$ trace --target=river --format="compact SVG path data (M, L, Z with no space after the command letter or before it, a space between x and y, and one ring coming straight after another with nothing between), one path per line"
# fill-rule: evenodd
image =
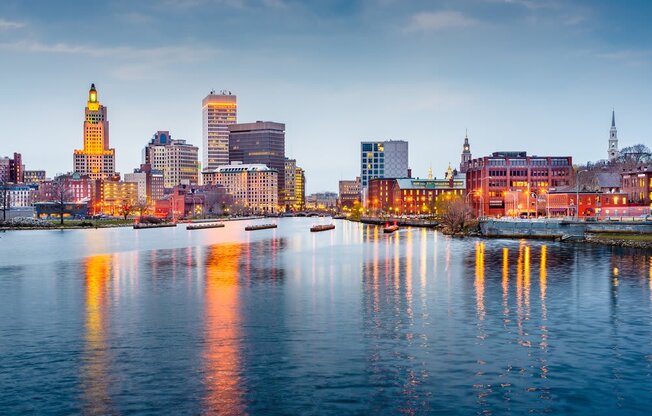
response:
M503 414L507 413L648 414L652 400L652 258L649 252L605 246L517 240L452 239L432 230L408 227L387 236L378 227L337 220L335 230L310 234L309 226L328 219L285 218L268 220L227 222L225 228L188 231L184 227L138 230L127 228L51 231L13 231L0 233L0 414L289 414ZM245 224L277 221L278 229L245 232Z

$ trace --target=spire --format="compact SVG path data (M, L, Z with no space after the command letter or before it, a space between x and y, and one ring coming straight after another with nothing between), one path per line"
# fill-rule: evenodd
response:
M612 109L612 122L611 127L613 128L617 127L615 125L615 111L616 110Z
M433 175L432 166L431 164L428 170L428 172L427 179L431 180L433 179Z
M89 92L89 103L97 103L97 92L94 83L92 83Z

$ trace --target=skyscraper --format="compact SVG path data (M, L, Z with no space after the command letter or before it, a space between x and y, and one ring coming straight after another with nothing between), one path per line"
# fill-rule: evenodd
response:
M202 170L212 170L221 165L227 165L229 162L229 133L228 126L237 123L237 103L236 96L227 91L223 91L218 94L213 91L202 100L203 128L203 149Z
M285 192L284 196L285 202L286 207L293 208L296 202L296 160L294 159L285 158L285 166L284 171L285 179Z
M99 104L97 91L94 84L92 84L89 93L88 101L85 110L85 118L83 126L83 134L84 138L83 149L74 151L74 171L83 174L88 175L92 179L105 179L115 174L115 150L109 147L109 124L107 118L107 108Z
M610 135L608 145L608 159L610 162L615 160L621 155L618 148L618 144L617 131L615 123L615 109L612 112L612 121L610 131Z
M244 164L263 164L278 172L278 203L284 206L285 182L285 124L266 121L258 121L254 123L233 124L229 126L229 162L241 162Z
M302 168L297 166L295 176L295 209L299 210L303 210L305 207L305 172Z
M392 140L380 142L361 142L361 179L363 187L367 187L369 180L373 178L405 178L409 176L408 155L408 142L401 140Z

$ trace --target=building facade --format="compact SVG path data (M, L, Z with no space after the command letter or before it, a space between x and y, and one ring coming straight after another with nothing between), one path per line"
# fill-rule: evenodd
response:
M370 179L377 178L404 178L409 176L408 151L408 142L400 140L389 140L391 141L371 142L361 142L361 151L360 155L361 167L361 173L360 177L363 188L366 188Z
M391 178L375 178L370 181L368 189L368 210L375 214L404 215L432 215L437 214L437 203L443 198L464 197L466 186L464 176L452 177L447 179Z
M97 181L93 179L88 175L82 175L76 172L57 176L54 180L42 182L39 186L37 199L39 202L58 201L62 199L66 202L75 203L88 203L90 207L96 201L96 191Z
M305 172L302 168L297 166L295 174L295 204L294 206L296 210L303 210L305 207L306 198L305 191L306 180L305 176Z
M13 154L13 158L6 157L0 158L0 183L4 183L8 182L16 184L21 184L25 182L24 173L24 166L22 162L22 154L14 152Z
M73 160L73 170L83 175L87 175L92 179L105 179L115 174L115 150L109 147L109 123L107 117L107 108L99 104L98 95L93 83L89 92L88 102L85 111L85 119L83 125L83 149L74 151Z
M333 192L321 192L308 195L306 198L305 208L309 210L333 210L337 208L338 194Z
M267 121L257 121L253 123L242 123L229 126L229 163L240 162L244 164L262 164L279 172L278 181L278 202L281 207L285 205L285 124Z
M164 187L169 189L180 184L189 185L197 185L199 181L199 149L192 145L181 139L173 139L168 131L157 131L143 151L143 164L149 164L153 170L162 172L164 179Z
M233 197L233 212L260 213L278 213L278 171L261 164L243 164L235 162L229 165L221 166L211 171L203 171L204 184L220 185L226 189L226 193Z
M222 165L227 165L229 162L229 133L228 126L237 123L237 101L236 96L227 91L223 91L218 94L212 91L202 100L203 134L203 149L202 170L212 170Z
M284 167L284 193L285 209L288 210L294 209L296 202L296 160L294 159L285 158Z
M646 206L652 206L652 166L640 166L636 169L631 171L623 172L621 176L622 183L621 190L627 195L628 203L631 205Z
M44 182L46 179L46 171L44 170L25 170L24 173L24 182L28 184L38 184Z
M99 180L99 186L98 187L100 212L111 215L118 216L122 216L126 212L131 212L138 203L138 184L133 182L127 182L116 180L119 178L108 178L110 179Z
M356 180L339 180L339 198L338 205L340 209L350 209L357 205L361 203L362 186L360 177L356 177Z
M505 215L506 204L512 203L511 193L518 192L526 196L527 201L525 205L516 204L514 215L520 215L524 213L528 215L534 214L536 198L558 188L569 186L573 181L574 173L572 165L572 156L528 156L526 152L517 152L495 152L490 156L473 159L469 162L466 174L466 187L469 193L468 200L477 215L501 216Z
M626 193L578 192L553 192L547 194L543 203L539 203L538 210L540 214L553 217L558 216L579 216L579 218L586 218L590 217L597 218L615 217L629 215L629 208ZM578 205L578 195L579 197L579 208Z

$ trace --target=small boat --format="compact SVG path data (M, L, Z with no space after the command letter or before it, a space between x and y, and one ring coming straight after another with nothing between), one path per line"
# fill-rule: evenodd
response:
M225 227L224 223L217 223L214 222L210 223L198 223L188 224L186 227L187 230L195 230L204 229L217 228L221 228Z
M392 233L398 230L399 228L399 226L397 225L392 225L384 228L383 232L386 233Z
M331 230L335 228L335 225L333 224L323 224L321 225L315 225L310 228L310 231L313 232L317 232L322 231Z
M346 215L339 214L334 216L333 215L333 219L346 219Z
M150 223L136 223L133 225L133 229L147 229L158 228L171 227L175 227L178 225L175 223L160 223L156 224Z
M245 229L246 231L250 231L261 230L266 229L277 228L277 224L262 224L258 225L254 225L246 226Z

